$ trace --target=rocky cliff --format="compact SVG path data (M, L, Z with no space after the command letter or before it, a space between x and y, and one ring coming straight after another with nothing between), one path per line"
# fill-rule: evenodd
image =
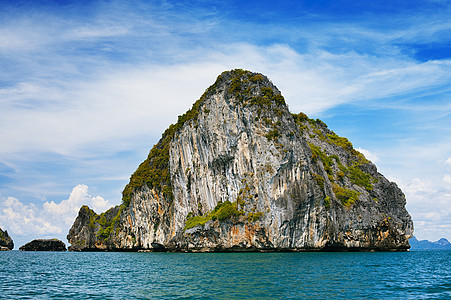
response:
M294 114L290 113L279 90L264 75L241 70L233 70L221 74L216 81L192 107L164 132L162 138L151 150L148 157L138 168L123 191L123 204L98 215L85 206L81 208L78 216L67 237L71 245L70 250L137 250L144 249L182 251L312 250L405 250L409 248L408 238L413 234L413 224L405 206L405 196L395 183L390 182L379 173L376 167L354 148L348 140L335 134L322 121L309 119L304 113Z
M4 251L11 250L14 248L14 244L13 241L6 230L4 232L0 227L0 251Z

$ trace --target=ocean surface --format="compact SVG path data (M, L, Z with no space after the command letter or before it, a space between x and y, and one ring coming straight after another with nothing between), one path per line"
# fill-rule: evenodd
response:
M136 253L78 252L31 252L9 251L0 253L0 299L451 299L451 251L424 251L377 253L360 252L350 253Z

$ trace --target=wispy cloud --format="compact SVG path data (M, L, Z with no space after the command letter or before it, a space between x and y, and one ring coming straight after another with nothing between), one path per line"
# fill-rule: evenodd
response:
M222 51L205 49L203 59L173 66L161 65L142 65L137 69L128 67L117 69L111 65L103 72L89 77L89 82L78 80L52 84L44 80L32 82L19 82L16 86L0 89L2 113L0 135L10 142L0 150L4 154L25 151L30 148L41 151L51 151L63 154L74 155L74 151L93 143L104 143L107 148L113 140L117 141L131 135L140 135L152 128L151 132L155 137L191 105L222 71L238 66L267 74L282 91L292 110L315 114L342 103L375 100L401 94L406 96L418 90L427 89L451 81L451 65L447 63L411 63L403 68L392 68L392 61L385 61L352 54L338 56L323 52L313 55L301 55L285 44L266 47L259 47L245 44L223 45ZM15 124L14 131L10 130L9 124ZM406 63L400 61L398 65Z

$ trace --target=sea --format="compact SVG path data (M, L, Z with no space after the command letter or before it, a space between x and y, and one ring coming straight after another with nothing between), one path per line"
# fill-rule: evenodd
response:
M9 251L0 253L0 299L451 299L451 251L371 252L315 252L269 253L147 253L115 252L32 252Z

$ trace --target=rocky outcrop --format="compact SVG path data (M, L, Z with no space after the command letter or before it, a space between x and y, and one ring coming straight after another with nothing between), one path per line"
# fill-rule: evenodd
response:
M20 251L66 251L66 245L61 241L57 239L36 239L24 245L19 248Z
M148 157L138 168L123 191L123 204L98 215L87 207L82 207L67 237L73 250L155 250L186 251L346 250L407 250L413 230L411 218L405 208L406 200L401 190L377 171L377 167L360 154L346 138L338 136L319 120L311 120L303 113L291 115L279 90L264 75L241 70L233 70L223 73L186 114L178 117L178 122L167 129L160 140L151 150Z
M105 250L122 250L119 248L115 249L114 245L108 245L107 241L115 224L116 224L123 208L122 206L117 206L110 209L100 216L93 211L87 205L82 206L76 219L68 234L71 238L71 244L68 248L69 251L96 250L100 251ZM134 250L133 248L128 250Z
M12 239L11 238L8 234L7 230L3 231L0 227L0 251L6 251L11 250L14 248L14 244Z

